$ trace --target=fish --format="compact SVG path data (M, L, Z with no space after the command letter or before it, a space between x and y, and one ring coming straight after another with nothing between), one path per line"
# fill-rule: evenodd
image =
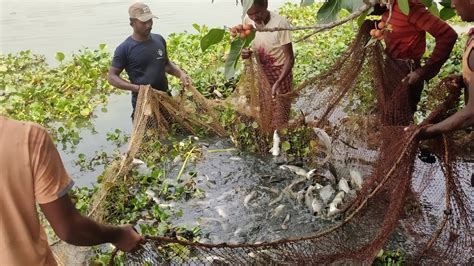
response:
M284 209L285 207L285 205L281 204L278 206L273 210L272 217L276 217L280 216L280 215Z
M133 158L132 163L133 167L134 166L145 164L145 162L139 159L135 158Z
M298 179L294 181L289 185L283 189L283 192L289 195L289 197L296 198L297 196L293 191L293 187L298 184L303 182L306 181L306 178L303 177L303 178Z
M307 179L309 179L316 174L316 169L313 169L309 171L307 171L304 169L300 167L292 165L282 165L278 168L285 170L288 170L298 175L305 177Z
M312 202L314 198L313 194L312 196L314 190L317 188L311 185L310 185L307 190L305 194L305 204L311 211L312 209Z
M260 189L265 190L274 194L279 194L279 190L277 189L271 188L264 186L259 186Z
M335 191L331 185L326 185L326 186L322 188L319 192L321 198L324 203L326 204L335 192Z
M352 185L358 190L360 190L362 188L363 182L362 176L359 171L355 170L350 170L351 182Z
M338 189L345 192L345 193L349 193L350 189L349 185L346 179L345 178L341 178L339 181L338 185Z
M306 191L304 189L297 192L297 194L296 199L298 203L302 203L302 202L305 197L305 195Z
M156 193L154 191L147 189L145 192L145 193L148 197L152 198L156 196Z
M223 258L215 255L211 255L209 256L204 257L204 261L205 261L214 265L214 263L218 265L221 264L227 265L230 263Z
M222 93L217 90L213 90L213 94L215 95L219 98L223 98L223 97Z
M268 206L271 206L279 202L283 199L283 193L279 193L281 194L268 204Z
M340 209L338 209L335 203L331 202L329 206L329 210L327 214L328 217L330 217L340 212Z
M320 200L316 198L315 197L312 201L311 205L313 213L320 214L323 208L323 202Z
M237 237L238 236L242 233L242 228L239 227L234 231L233 235Z
M244 205L247 209L248 208L248 204L251 200L257 196L257 192L256 191L252 191L251 193L247 195L244 199Z
M332 141L328 134L323 130L319 128L315 127L313 129L314 131L325 147L326 149L325 154L326 152L326 156L321 164L324 164L329 161L329 160L332 156Z
M275 130L273 136L273 145L269 152L275 157L280 155L280 146L279 148L280 142L280 136L279 138L277 130Z
M290 219L290 214L287 214L284 220L283 221L282 225L281 223L281 228L284 230L288 229L288 223Z
M242 158L235 156L233 156L229 158L229 160L236 161L241 161L242 159Z
M220 206L215 208L219 216L220 216L225 219L229 218L228 217L228 216L225 212L223 208Z
M334 215L340 212L340 209L336 208L342 203L345 193L342 191L338 193L333 200L329 205L329 210L327 216L329 217Z

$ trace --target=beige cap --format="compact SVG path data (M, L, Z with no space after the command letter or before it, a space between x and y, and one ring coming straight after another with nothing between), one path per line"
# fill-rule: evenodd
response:
M137 19L143 22L145 22L153 18L158 18L152 14L150 9L146 4L139 2L132 4L129 8L129 17Z

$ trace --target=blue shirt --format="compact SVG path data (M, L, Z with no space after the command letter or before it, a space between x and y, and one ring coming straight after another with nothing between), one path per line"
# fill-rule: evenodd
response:
M161 35L152 33L147 41L136 41L130 36L116 48L112 62L112 67L120 69L125 69L132 84L143 85L149 84L155 89L164 91L168 91L168 81L166 76L165 67L169 61L166 46L166 41ZM135 108L137 93L132 93L132 106Z

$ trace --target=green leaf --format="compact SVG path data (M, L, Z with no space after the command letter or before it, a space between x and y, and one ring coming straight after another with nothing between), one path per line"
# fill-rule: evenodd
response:
M440 12L438 8L437 4L432 4L428 9L431 13L438 17L440 16Z
M451 8L451 0L443 0L439 3L445 8Z
M405 15L409 15L410 10L409 1L410 0L398 0L398 5L400 9Z
M341 0L341 8L345 9L352 13L353 12L358 9L362 6L364 5L364 4L363 0Z
M421 1L426 7L430 8L433 4L433 0L421 0Z
M229 53L226 59L225 66L225 71L224 71L226 79L229 79L235 76L235 67L239 59L242 48L244 43L241 39L237 38L231 42L231 45Z
M299 4L303 7L311 5L314 3L314 0L301 0L301 4Z
M214 28L215 29L211 29L201 40L200 43L201 49L203 52L212 45L216 44L222 41L223 37L224 37L225 31L224 29L220 29Z
M85 108L81 110L80 113L82 116L86 117L90 114L91 110L89 108Z
M448 20L456 16L456 14L455 10L451 8L446 8L445 6L440 12L440 18L444 20Z
M196 32L197 30L200 34L201 31L201 28L200 27L197 23L193 23L192 25L195 30L196 28Z
M55 59L59 61L60 62L62 62L63 61L65 57L64 53L60 52L57 52L55 56Z
M107 47L107 45L103 43L99 44L99 49L101 50L105 50Z
M284 141L283 143L282 141L282 150L286 152L289 150L290 150L291 146L291 145L288 141Z
M248 35L245 39L245 41L243 45L243 48L245 48L249 47L251 43L254 39L256 34L256 31L252 31L250 35Z
M254 0L243 0L242 4L243 6L242 21L245 16L247 12L251 7L253 4Z
M337 16L341 9L341 0L327 0L319 10L317 14L317 19L319 23L328 23L333 21L336 20Z

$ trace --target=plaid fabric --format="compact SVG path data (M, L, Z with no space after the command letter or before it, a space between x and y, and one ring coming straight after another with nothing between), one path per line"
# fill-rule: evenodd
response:
M283 69L283 65L279 66L275 66L267 64L263 64L262 68L271 88L267 89L261 90L260 94L262 99L260 104L265 106L261 106L261 110L269 110L271 113L268 115L271 116L271 126L273 130L278 129L285 128L288 124L291 106L291 99L283 96L272 98L272 94L271 89L273 85L280 76ZM292 74L290 74L280 83L281 85L279 89L280 94L286 94L292 91ZM268 108L269 103L272 108Z

